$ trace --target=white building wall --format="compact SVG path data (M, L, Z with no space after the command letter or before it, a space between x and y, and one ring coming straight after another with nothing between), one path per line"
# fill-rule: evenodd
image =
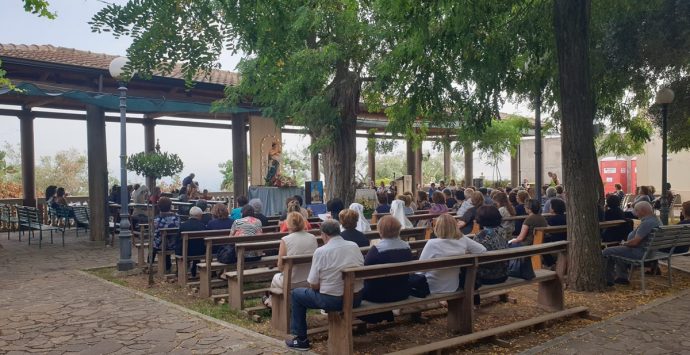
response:
M542 139L543 182L547 183L550 181L547 174L550 171L556 173L561 181L563 177L562 170L562 166L561 141L560 136L547 136ZM535 137L524 137L521 141L519 155L519 179L521 182L526 178L533 184L535 181Z

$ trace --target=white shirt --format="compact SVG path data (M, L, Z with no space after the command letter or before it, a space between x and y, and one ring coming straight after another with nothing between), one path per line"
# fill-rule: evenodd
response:
M342 272L345 268L363 266L364 262L362 253L357 245L353 242L347 241L340 236L336 236L331 238L326 244L316 249L313 256L311 268L307 280L310 285L320 285L319 293L335 296L342 296L344 287ZM361 280L355 283L355 292L360 291L363 286Z
M461 205L457 212L457 216L463 216L467 210L468 210L473 206L470 200L470 198L466 198Z
M309 233L302 231L295 232L281 238L285 244L286 248L286 256L308 254L312 254L317 249L318 245L316 237ZM310 265L305 264L301 265L295 265L292 270L291 281L294 284L306 281L308 276Z
M458 256L466 254L481 254L487 251L483 245L467 237L463 237L459 239L432 239L428 240L420 255L420 260L425 260L444 257ZM456 268L451 268L429 271L424 273L426 277L431 293L444 293L455 292L459 286L459 279L460 267Z

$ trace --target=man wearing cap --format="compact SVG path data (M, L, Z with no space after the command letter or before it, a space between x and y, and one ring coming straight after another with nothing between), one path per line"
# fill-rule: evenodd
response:
M189 219L180 225L180 242L176 244L176 255L182 255L182 244L181 233L186 232L207 230L205 224L202 222L203 212L199 207L193 206L189 212ZM205 254L205 245L203 239L188 240L188 256L199 256ZM192 262L191 271L192 277L196 277L196 264L198 264L198 259Z
M306 315L308 309L322 309L326 311L342 311L342 300L344 289L344 285L342 277L342 270L352 267L362 266L364 262L362 254L357 244L343 239L340 235L340 223L331 218L321 223L321 236L325 244L316 249L313 255L312 264L307 280L310 288L297 288L291 291L291 332L295 337L286 341L286 345L291 349L305 351L310 349L310 343L307 337L307 326ZM361 294L362 284L358 282L355 286L355 294L353 306L357 307L361 302Z

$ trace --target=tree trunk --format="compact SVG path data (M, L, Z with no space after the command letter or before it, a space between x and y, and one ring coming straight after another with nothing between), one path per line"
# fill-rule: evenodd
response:
M324 187L328 199L337 198L342 199L346 206L354 201L356 187L354 178L356 154L356 123L360 92L360 81L358 75L346 70L347 66L341 65L334 80L333 94L331 103L340 113L340 121L335 124L335 131L321 130L322 134L330 135L332 141L322 151L325 178Z
M464 169L465 167L464 176L464 187L468 187L473 185L473 147L471 143L464 145L463 149L464 155Z
M594 142L594 131L593 126L595 105L590 85L589 36L590 0L554 0L554 24L559 70L560 100L560 110L562 114L562 141L564 186L567 194L567 226L568 240L572 243L569 247L569 285L576 290L585 291L593 291L602 290L604 283L598 223L598 205L599 195L602 188L598 170Z

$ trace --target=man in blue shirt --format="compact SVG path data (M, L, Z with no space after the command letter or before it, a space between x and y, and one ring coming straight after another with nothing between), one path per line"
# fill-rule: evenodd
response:
M623 284L630 284L627 275L627 265L610 256L621 256L634 259L641 259L644 253L644 249L649 243L649 236L655 228L659 227L661 224L650 203L645 201L641 201L634 205L634 213L641 221L638 227L633 230L628 236L626 241L620 246L606 248L601 252L604 259L606 282L611 287L614 283Z

